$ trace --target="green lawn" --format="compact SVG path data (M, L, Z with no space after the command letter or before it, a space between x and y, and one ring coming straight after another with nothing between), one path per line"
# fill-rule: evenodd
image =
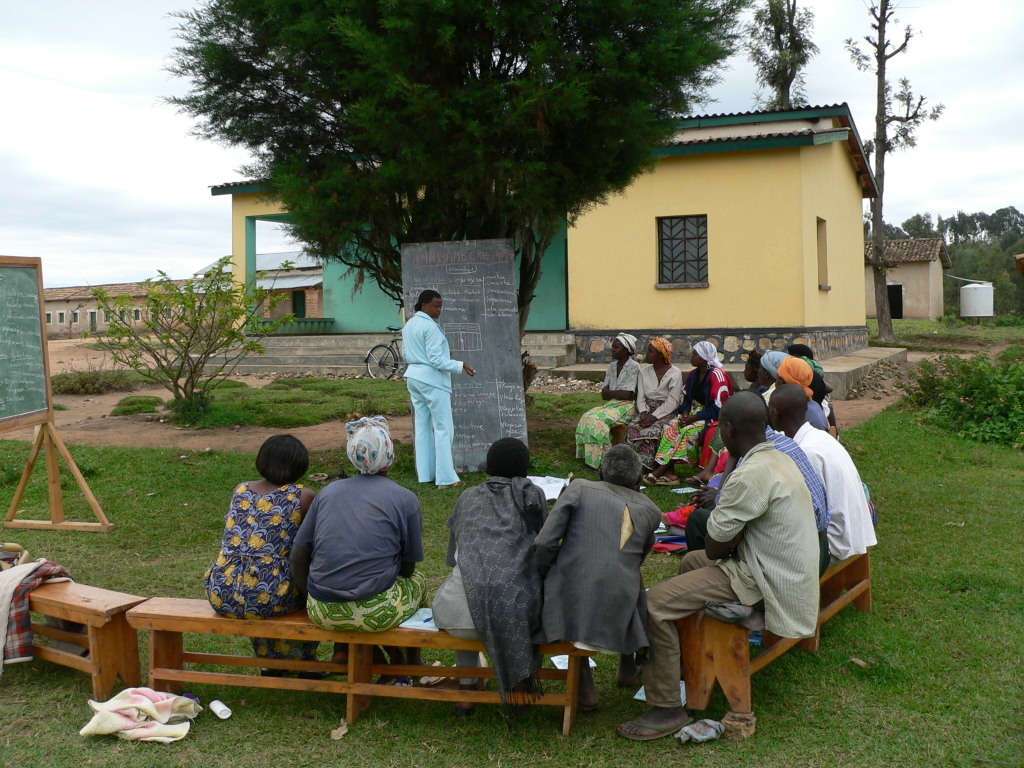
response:
M944 322L921 319L894 320L893 325L897 341L893 343L879 341L877 320L868 319L869 343L873 346L894 346L929 352L960 352L974 350L980 351L990 346L1019 343L1024 335L1024 329L1020 326L997 326L991 321L983 321L977 324L960 323L948 324Z
M357 766L651 766L655 761L706 766L983 766L1022 765L1024 599L1020 582L1024 566L1019 525L1024 486L1020 452L953 439L892 410L843 434L880 509L879 544L874 553L874 612L863 614L849 608L824 626L821 651L813 655L794 649L754 677L754 705L759 730L751 740L687 746L683 756L672 740L633 744L615 736L614 726L642 711L629 692L614 688L614 660L599 657L600 712L580 716L569 739L560 737L561 711L551 707L534 710L509 731L495 708L482 706L473 719L454 719L448 704L379 699L341 742L328 736L345 712L343 696L193 686L203 702L222 697L236 713L224 722L204 712L184 741L169 745L122 743L112 738L82 739L76 732L89 720L87 675L43 662L10 666L0 681L0 745L5 765L18 766ZM253 457L226 452L76 447L71 449L117 531L101 534L8 530L4 536L67 566L80 582L141 594L203 597L202 573L217 552L222 521L234 483L255 477ZM531 412L536 473L594 477L572 454L570 423L591 400L539 396ZM410 446L400 445L392 477L419 493L425 517L426 574L435 589L445 577L446 517L458 494L416 485ZM5 509L28 451L28 443L0 443L0 500ZM674 572L677 558L654 554L644 568L650 585ZM86 520L90 516L71 479L65 481L70 518ZM206 637L185 641L195 649L244 648L242 640ZM316 453L311 471L331 471L344 464L341 452ZM46 473L37 468L25 509L43 505ZM658 488L650 496L666 511L682 498ZM724 715L724 699L717 695L707 716Z

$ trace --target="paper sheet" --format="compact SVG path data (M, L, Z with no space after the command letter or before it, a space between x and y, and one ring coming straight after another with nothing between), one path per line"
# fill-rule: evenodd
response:
M569 478L564 478L549 476L527 476L530 481L544 492L546 500L550 501L556 499L569 482Z
M569 663L569 655L558 655L550 657L553 664L558 670L567 670ZM589 659L591 669L597 666L596 660L591 656Z
M439 631L434 623L432 613L432 608L420 608L410 618L398 625L404 628L421 629L435 631Z

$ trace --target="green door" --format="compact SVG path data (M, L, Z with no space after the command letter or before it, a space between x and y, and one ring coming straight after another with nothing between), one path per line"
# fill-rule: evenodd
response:
M304 290L292 291L292 311L296 318L306 318L306 296Z

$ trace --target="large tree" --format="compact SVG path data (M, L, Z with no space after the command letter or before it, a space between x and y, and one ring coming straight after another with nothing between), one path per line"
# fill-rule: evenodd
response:
M870 53L863 52L858 41L848 37L844 44L858 70L874 72L876 80L876 109L874 138L865 145L866 152L873 157L877 196L871 200L871 255L867 260L872 269L876 311L880 340L895 341L885 273L894 266L885 257L885 230L883 212L886 156L893 151L916 146L916 131L925 121L939 119L944 107L941 103L928 109L925 96L915 95L908 80L900 78L896 91L887 77L888 60L906 51L914 32L909 25L904 29L900 43L892 42L888 35L890 23L899 24L894 17L898 5L885 0L869 7L874 33L864 37Z
M716 65L734 50L736 16L748 0L401 0L210 0L196 11L178 13L180 46L174 50L170 71L191 81L191 91L169 101L198 120L197 135L249 149L255 160L244 171L262 180L293 216L289 231L317 257L340 260L354 269L360 281L372 277L392 298L401 299L400 246L407 242L510 237L520 258L519 319L523 328L541 272L541 258L558 230L594 204L623 189L651 163L651 150L671 138L677 119L702 100L716 77Z
M744 47L755 67L758 85L766 88L773 94L765 101L759 93L755 96L759 106L771 110L785 110L808 103L803 89L804 79L802 71L819 50L810 38L814 20L813 12L806 8L798 9L796 0L765 0L764 5L756 8L751 21L745 28L747 37Z

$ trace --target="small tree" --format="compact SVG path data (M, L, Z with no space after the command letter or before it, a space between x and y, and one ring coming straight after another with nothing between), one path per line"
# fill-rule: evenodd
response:
M804 92L804 77L801 71L820 50L810 39L815 16L808 8L798 9L796 0L766 0L765 4L754 11L752 22L745 27L747 38L744 47L755 67L758 85L769 89L772 94L765 102L759 92L755 97L758 107L770 110L785 110L808 103Z
M887 77L887 65L889 60L905 51L914 33L909 25L904 31L902 43L896 45L887 38L889 22L898 23L894 16L897 5L886 0L880 0L879 4L870 6L869 11L875 36L868 35L863 37L872 52L870 56L861 50L859 43L852 38L845 40L845 46L855 66L862 71L873 71L876 78L876 107L874 139L864 145L869 157L874 156L874 174L878 195L871 200L872 240L871 256L867 260L873 272L875 302L880 340L895 341L885 275L893 266L885 256L885 231L883 213L886 156L892 151L916 146L916 129L927 120L938 120L944 109L942 103L928 110L925 97L914 94L908 80L904 77L898 81L899 88L895 92Z
M241 361L250 355L264 353L261 339L281 325L292 320L292 315L271 320L260 318L261 310L275 305L282 297L270 297L269 292L235 283L229 270L230 258L225 256L208 274L196 280L176 281L160 270L158 278L143 281L146 292L139 320L134 320L137 307L130 295L113 297L102 287L93 290L99 308L110 319L106 333L95 335L97 344L118 363L134 370L143 378L166 388L172 393L176 403L194 403L201 411L209 399L209 393L231 375Z

